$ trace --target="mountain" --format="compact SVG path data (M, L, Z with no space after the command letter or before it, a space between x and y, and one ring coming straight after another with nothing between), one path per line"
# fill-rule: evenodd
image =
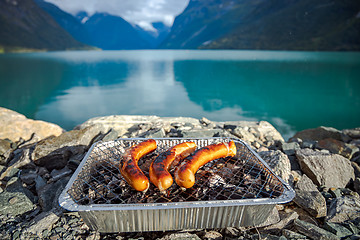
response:
M241 0L237 1L229 0L190 0L189 5L175 20L170 33L160 46L161 48L202 49L255 49L278 50L360 50L360 1L346 0L320 0L316 1L308 0L255 0L251 1Z
M56 22L49 14L44 11L32 0L0 0L0 48L3 48L3 51L13 51L29 49L34 50L60 50L86 48L89 47L77 41Z
M77 40L84 43L90 43L86 40L90 38L86 29L81 22L81 21L72 15L62 10L58 7L52 3L46 2L43 0L35 0L36 4L41 8L44 10L54 18L54 20L72 36ZM80 12L79 15L81 14Z

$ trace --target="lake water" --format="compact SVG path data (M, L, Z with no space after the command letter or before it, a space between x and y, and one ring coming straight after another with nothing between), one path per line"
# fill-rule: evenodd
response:
M39 119L55 123L68 130L92 117L115 114L136 115L185 116L199 118L204 117L215 121L238 120L265 120L270 122L286 137L291 136L296 131L321 126L331 126L339 129L360 127L360 53L342 52L298 52L276 51L222 51L150 50L148 51L85 51L9 54L0 55L0 106L20 112L30 118Z

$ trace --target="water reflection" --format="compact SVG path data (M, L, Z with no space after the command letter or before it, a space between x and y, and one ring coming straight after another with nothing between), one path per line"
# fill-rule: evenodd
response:
M106 51L104 52L62 52L8 55L0 55L0 105L20 112L30 117L56 123L67 129L71 129L76 125L96 116L116 114L129 114L143 115L205 117L216 121L237 120L266 120L275 125L282 134L289 136L295 131L322 125L332 126L340 129L359 126L360 120L360 62L359 53L318 53L296 52L232 51Z

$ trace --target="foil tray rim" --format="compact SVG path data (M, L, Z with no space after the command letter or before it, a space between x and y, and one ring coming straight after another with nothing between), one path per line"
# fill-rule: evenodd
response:
M186 138L177 137L175 138L150 138L158 141L171 140L225 140L238 142L246 146L258 159L284 186L284 191L282 195L276 198L237 199L226 200L197 201L162 203L147 203L125 204L102 204L80 205L75 202L67 192L74 182L81 170L92 150L99 145L105 145L112 142L119 141L140 141L148 138L119 138L115 140L105 142L99 141L94 143L90 148L60 195L58 201L61 207L69 211L97 211L120 210L124 211L135 210L151 210L149 209L157 210L166 209L189 208L207 208L214 207L237 206L262 205L270 205L281 204L289 202L295 197L295 192L288 183L275 174L266 162L244 141L238 138L224 137L208 137Z

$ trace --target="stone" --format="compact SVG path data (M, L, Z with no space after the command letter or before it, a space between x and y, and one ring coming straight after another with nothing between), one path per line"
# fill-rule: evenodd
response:
M338 240L339 238L335 235L334 234L312 224L307 222L297 219L294 221L294 225L297 230L302 234L303 234L311 239L328 240Z
M316 185L320 186L322 185L328 187L344 187L348 184L351 179L355 179L354 170L349 160L342 156L336 154L332 154L324 153L317 151L309 149L302 149L296 151L296 156L299 162L301 169Z
M193 138L210 137L222 137L229 136L229 134L225 131L221 129L206 129L204 130L197 130L181 131L181 133L182 137L187 138Z
M269 226L265 227L264 230L269 231L276 233L279 233L282 229L287 228L296 218L297 220L299 216L297 212L291 212L289 213L281 214L281 219L279 222Z
M308 148L313 149L315 146L317 142L318 141L304 141L303 143L302 141L301 147L304 148Z
M356 139L360 139L360 128L355 128L351 129L346 129L342 130L343 133L351 138Z
M307 239L307 237L303 235L292 231L287 229L283 229L282 232L283 235L288 239L294 240L301 239Z
M354 188L357 193L360 194L360 177L357 177L354 182Z
M14 149L14 145L15 145L11 140L7 139L0 139L0 165L5 165L6 163L6 161L10 155L10 154Z
M216 231L206 231L202 237L201 235L201 239L206 240L222 240L223 238L222 234Z
M50 136L57 136L61 135L64 131L62 128L55 124L44 122L45 121L27 119L25 116L14 111L4 108L0 107L0 139L9 139L13 142L17 142L21 139L31 139L34 132L40 139L44 139Z
M291 174L291 168L290 161L286 154L282 153L279 149L275 151L270 151L260 152L258 153L261 158L268 164L275 173L277 176L281 177L284 181L289 182L289 178Z
M241 235L241 231L237 228L231 227L226 227L224 230L224 235L231 238L240 236Z
M150 138L162 138L166 137L166 133L164 129L162 128L158 129L156 129L150 130L145 133L142 135L141 136L141 137Z
M355 176L356 178L360 178L360 166L355 162L351 162L352 168L353 166Z
M337 236L337 237L342 238L348 236L353 235L353 234L350 230L345 227L341 225L336 223L326 222L325 221L323 228L328 231L331 232Z
M170 234L158 239L159 240L202 240L195 234L190 233L188 232L181 232L179 233L174 233Z
M325 139L323 139L317 142L316 147L316 148L321 149L326 149L335 154L339 154L349 159L351 159L353 155L357 152L359 152L359 148L358 148L354 145L350 144L347 144L341 141L335 139L327 138Z
M305 175L303 175L300 180L296 183L295 189L296 193L295 197L293 201L299 206L301 207L308 212L313 216L316 218L325 217L327 213L327 211L326 200L318 190L315 184Z
M255 226L257 227L261 227L270 226L268 225L273 226L275 223L275 225L280 222L280 217L279 212L276 206L275 206L272 211L269 215L269 216L264 222L259 225Z
M70 170L66 165L64 168L60 170L54 169L50 174L50 175L52 178L51 180L55 182L56 181L61 178L65 177L72 174L72 170Z
M295 142L285 143L287 142L282 142L281 147L283 152L287 155L295 155L295 151L299 149L300 149L300 147L299 143Z
M57 137L48 138L39 142L36 146L31 156L36 165L43 166L50 170L55 169L60 169L65 167L70 157L73 155L84 153L85 150L90 147L94 138L101 133L98 128L94 127L90 127L79 130L74 130L64 133Z
M267 234L261 233L263 234L253 234L251 237L252 240L287 240L286 237L282 236L278 236Z
M351 196L344 196L336 198L331 202L329 207L328 212L326 219L329 222L335 223L339 223L344 222L348 220L353 220L360 216L360 199L357 197L353 196L349 195Z
M23 214L33 210L36 208L32 201L30 199L25 192L21 191L7 191L7 190L1 193L0 194L0 214L6 215L8 214L14 216L22 215Z
M30 224L30 226L24 230L26 233L30 233L39 236L40 238L45 237L43 234L44 230L51 230L52 226L60 219L59 215L62 214L58 211L54 210L47 212L43 212L35 217Z
M15 152L17 153L15 155L9 163L8 166L16 168L21 168L31 164L32 163L31 159L30 150L29 148L25 148L23 149L18 149L20 150Z
M296 133L292 138L299 138L303 140L303 142L308 141L319 141L327 138L331 138L337 140L342 141L343 137L343 136L342 132L334 128L330 127L329 127L319 126L321 127L311 129L307 129Z
M40 189L38 195L39 199L39 203L41 207L44 212L49 211L53 209L59 208L58 199L62 191L65 187L70 178L71 177L66 177L61 179L56 182L45 185L44 187Z
M36 170L34 169L26 169L22 170L20 174L20 178L22 181L23 182L27 184L28 185L33 184L35 180L38 175L37 174Z
M341 224L344 226L348 229L349 229L352 234L356 234L360 233L360 225L359 223L357 227L353 222L349 221L346 222ZM356 220L353 221L356 222Z

